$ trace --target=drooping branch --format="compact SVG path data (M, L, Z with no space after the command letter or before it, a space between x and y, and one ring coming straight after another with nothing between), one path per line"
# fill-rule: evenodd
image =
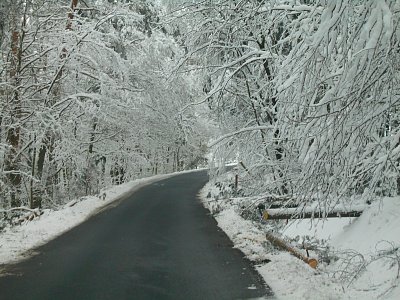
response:
M240 130L230 133L224 135L209 144L208 147L212 147L220 143L224 140L231 137L238 135L242 133L254 131L264 130L273 129L273 127L269 125L263 125L261 126L254 126L240 129Z

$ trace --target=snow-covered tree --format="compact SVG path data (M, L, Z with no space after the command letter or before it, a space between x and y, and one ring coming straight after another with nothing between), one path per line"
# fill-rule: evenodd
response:
M0 100L1 104L0 135L0 181L1 207L26 205L32 207L58 205L70 197L96 192L104 186L151 174L185 168L191 164L192 158L188 153L200 152L201 143L193 149L191 140L201 140L201 134L189 131L196 128L196 120L189 117L193 109L181 114L178 108L190 101L195 90L186 88L191 80L183 75L171 75L173 63L172 59L181 49L156 25L159 9L152 1L83 1L19 0L15 5L7 2L1 8L1 15L6 15L9 19L0 22L1 38Z
M265 192L293 197L304 202L321 198L321 209L332 209L338 196L350 196L364 193L369 196L400 194L399 91L399 8L397 3L389 1L251 1L218 0L191 3L175 11L172 20L186 19L184 29L187 49L186 67L204 70L204 89L207 94L203 100L208 103L214 117L219 122L224 134L213 143L217 153L235 153L246 167L242 175L247 182L247 193L254 194Z

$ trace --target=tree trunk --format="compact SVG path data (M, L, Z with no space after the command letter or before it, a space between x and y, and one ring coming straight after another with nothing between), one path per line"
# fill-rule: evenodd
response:
M68 14L68 20L66 28L67 30L71 30L72 28L72 21L74 16L74 12L78 4L78 0L71 0L70 11Z
M272 243L275 246L285 250L292 254L294 256L300 259L306 263L311 267L315 269L317 267L318 263L316 259L311 258L311 259L306 256L300 252L300 250L290 245L283 240L277 237L270 233L266 233L266 239Z
M295 208L291 209L269 209L263 212L263 220L277 220L284 219L282 220L297 219L307 219L316 218L320 219L327 218L353 217L359 217L363 212L363 208L359 208L353 209L349 211L337 210L332 211L327 213L319 211L307 211L303 212L298 210L299 209Z
M20 82L20 72L22 56L22 44L24 37L24 31L20 34L18 26L19 10L19 6L16 4L12 17L11 50L10 73L11 84L14 88L9 104L10 104L10 115L11 123L6 135L6 141L9 146L9 150L5 157L4 168L6 172L6 176L11 188L10 195L11 207L21 206L20 194L21 176L19 151L21 135L21 126L20 122L21 116L21 101L18 89ZM22 21L22 27L25 27L26 23L26 6Z
M90 194L92 191L94 181L93 178L95 174L95 163L93 155L93 150L94 144L97 125L97 119L96 116L93 120L92 130L90 134L88 151L87 160L87 165L85 185L85 191L86 195Z

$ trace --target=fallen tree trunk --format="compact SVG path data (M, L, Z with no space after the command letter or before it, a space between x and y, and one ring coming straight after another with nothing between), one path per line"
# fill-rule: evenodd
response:
M285 241L277 237L270 233L266 233L266 237L268 241L269 241L275 246L282 249L287 251L293 255L294 256L300 259L306 263L311 267L315 269L318 265L318 261L314 258L310 258L302 254L299 250L285 242Z
M34 213L40 213L40 210L38 209L33 209L25 207L15 207L8 209L4 210L0 210L0 213L8 213L14 211L26 211Z
M292 219L301 219L322 218L355 217L359 217L365 209L364 205L359 207L354 207L348 210L341 209L337 209L332 211L326 212L320 211L316 211L312 208L300 210L296 208L276 209L268 209L263 212L263 219L266 220Z
M37 217L38 217L43 214L43 211L42 211L38 209L32 209L25 207L15 207L5 210L0 210L0 214L3 214L3 218L9 220L9 222L15 225L18 225L26 221L31 221ZM7 215L14 212L17 212L17 215L13 215L9 216ZM23 212L27 212L24 215Z

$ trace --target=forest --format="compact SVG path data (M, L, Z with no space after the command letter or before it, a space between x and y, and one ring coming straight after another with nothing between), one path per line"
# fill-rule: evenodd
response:
M390 0L0 0L0 265L22 258L30 251L83 222L113 216L118 220L97 225L84 260L79 250L79 265L85 262L98 273L98 262L108 261L102 254L99 261L90 263L94 252L119 257L111 251L126 251L123 264L139 262L129 272L154 264L157 248L161 253L161 263L181 272L178 282L190 282L190 287L201 287L203 280L189 281L194 263L212 265L196 260L207 242L212 251L238 248L279 299L400 299L400 1ZM220 238L222 228L232 245L217 239L217 246L210 241L204 223L210 222ZM132 254L134 247L145 247L153 251L144 251L149 263ZM206 233L200 243L189 227ZM179 269L175 263L165 263L165 257L178 258ZM150 188L139 197L135 191L145 185ZM166 238L173 227L180 239ZM113 241L108 245L100 238L102 232ZM188 253L196 256L188 257L186 266L180 259ZM135 273L123 273L131 279L140 277ZM67 241L65 248L79 249ZM182 232L191 234L182 241ZM130 288L137 283L126 280ZM257 288L247 285L248 292ZM211 283L202 290L209 291Z
M189 15L189 31L185 39L189 58L198 62L205 74L204 87L207 94L204 100L208 105L211 113L222 129L222 135L211 144L218 155L232 155L243 163L242 176L246 184L246 195L263 194L294 197L302 203L318 200L321 211L328 211L341 199L348 199L360 195L370 200L385 196L394 196L400 194L400 171L399 36L399 5L394 1L206 1L188 7L179 17L184 18Z
M17 207L56 207L75 197L97 193L103 187L154 174L172 172L192 167L202 160L206 148L205 131L194 109L180 109L198 95L198 89L191 75L175 73L175 58L183 55L183 51L170 33L160 25L161 7L150 1L84 1L22 0L15 1L1 0L0 35L0 206L4 208Z
M96 193L102 187L149 175L192 168L205 163L205 154L209 152L210 163L233 160L241 161L240 178L245 183L241 192L244 196L265 195L294 198L301 203L317 201L321 211L330 211L340 200L347 201L359 196L368 200L400 194L400 91L399 4L395 1L344 1L307 0L301 1L215 0L193 1L107 0L63 1L41 0L2 0L0 14L0 169L0 204L3 208L55 206L73 197Z

